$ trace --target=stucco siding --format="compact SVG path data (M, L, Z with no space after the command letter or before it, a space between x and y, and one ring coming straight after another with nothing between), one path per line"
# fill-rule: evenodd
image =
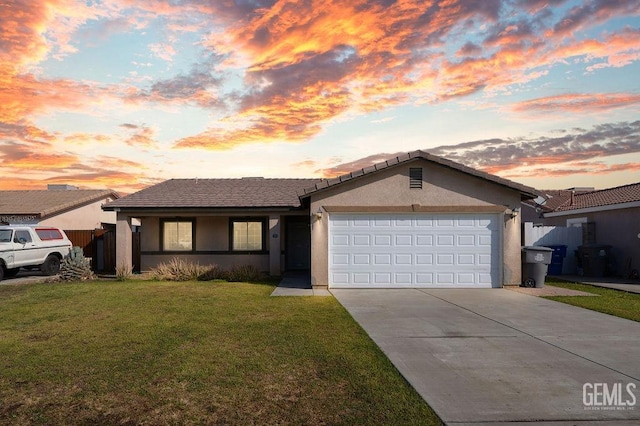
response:
M102 223L116 224L116 213L103 211L101 207L112 199L108 199L100 200L72 210L49 217L40 221L39 225L53 226L68 230L92 230L102 228Z
M640 233L640 208L628 208L613 210L558 216L545 219L545 225L554 226L566 226L567 219L586 217L588 222L595 223L595 234L597 244L612 245L612 255L614 256L618 275L624 275L627 259L630 259L630 269L640 270L640 238L637 237Z
M196 221L196 251L224 251L229 250L229 221L227 217L199 217Z
M311 215L329 206L370 206L374 207L391 206L409 206L414 205L439 207L474 207L501 206L503 212L520 206L521 196L519 192L449 168L422 160L418 160L351 181L315 194L311 196L310 211ZM503 225L500 251L503 264L502 285L520 284L521 277L520 230L520 218L498 213L500 220ZM328 219L325 212L321 219L311 218L312 246L312 268L311 275L312 285L319 287L328 286ZM409 189L409 169L413 167L423 167L423 189ZM467 212L474 213L471 208Z

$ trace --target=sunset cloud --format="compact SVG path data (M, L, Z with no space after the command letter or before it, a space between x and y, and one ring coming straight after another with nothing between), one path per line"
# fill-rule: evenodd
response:
M481 140L463 143L456 145L424 149L429 153L447 158L465 165L498 175L511 178L528 177L536 173L552 176L561 176L570 172L579 173L605 174L625 170L632 171L637 169L640 163L628 163L623 165L607 166L597 159L625 154L640 153L640 121L626 122L597 125L589 130L579 129L559 132L562 136L554 137L547 137ZM403 154L403 152L384 152L323 169L317 169L316 173L328 178L334 177L371 166L386 160Z
M599 94L566 94L534 99L517 103L512 106L513 111L522 112L546 113L563 111L575 113L588 113L594 111L600 111L626 107L635 106L640 110L640 94L620 93L603 93Z
M415 146L487 171L520 176L545 164L560 176L566 169L590 170L593 175L604 173L602 157L637 152L638 124L629 118L638 113L640 98L635 82L640 64L640 0L486 0L482 1L358 0L252 0L248 1L98 0L0 1L0 172L6 175L33 173L33 180L76 178L84 185L102 185L109 180L130 187L159 174L145 169L160 160L170 159L190 171L191 150L203 150L195 156L222 164L245 150L273 150L278 159L290 149L300 153L295 170L331 176L372 164L384 156L417 144L416 132L432 145ZM340 158L353 158L353 152L361 152L362 159L345 164ZM550 126L565 127L563 133L552 133ZM480 118L496 121L493 127L480 122ZM106 150L114 155L108 159L99 155ZM422 127L422 121L432 123L433 130ZM452 145L435 147L450 139Z

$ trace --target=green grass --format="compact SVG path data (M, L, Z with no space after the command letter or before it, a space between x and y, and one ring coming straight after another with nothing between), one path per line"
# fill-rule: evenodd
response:
M0 286L0 424L426 424L441 424L437 417L334 298L269 297L272 285L214 282L162 282L129 281Z
M582 296L572 296L568 297L564 296L546 297L546 298L616 316L640 322L640 294L629 293L623 291L582 284L565 282L563 281L552 280L547 282L548 285L560 287L596 294L600 297Z

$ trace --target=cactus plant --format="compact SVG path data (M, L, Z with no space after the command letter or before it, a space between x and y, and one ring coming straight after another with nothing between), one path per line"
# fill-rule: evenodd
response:
M88 259L84 257L83 248L75 246L71 249L69 254L61 261L59 276L61 280L68 281L88 280L96 278L95 277Z

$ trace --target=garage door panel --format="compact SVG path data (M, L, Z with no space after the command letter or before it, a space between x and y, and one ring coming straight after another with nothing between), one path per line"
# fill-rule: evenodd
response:
M396 214L333 214L329 216L330 222L330 266L330 287L485 287L498 286L499 236L498 215L432 214Z
M416 246L433 246L434 242L434 235L429 235L419 234L415 236Z
M370 246L371 244L371 235L367 234L363 235L354 235L353 238L353 245L358 246Z
M380 235L374 235L374 239L373 239L375 247L376 246L391 246L392 244L392 236L389 234L384 234Z

